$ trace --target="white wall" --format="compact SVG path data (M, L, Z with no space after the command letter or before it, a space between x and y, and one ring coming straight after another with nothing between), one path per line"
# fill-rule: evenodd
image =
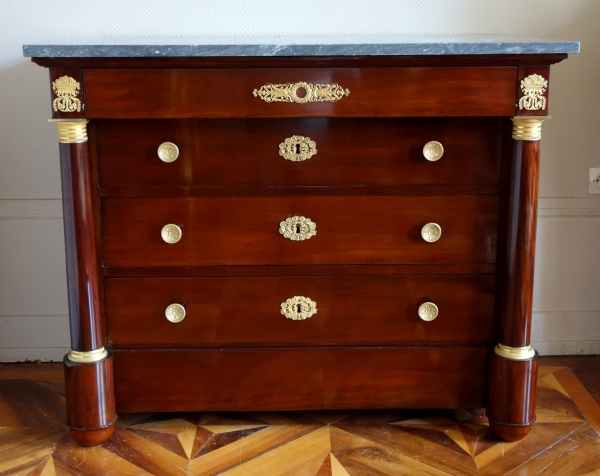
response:
M48 72L22 58L21 47L23 43L119 36L139 37L201 35L271 35L436 34L499 34L522 35L582 41L582 53L552 68L550 113L554 118L543 125L540 216L534 310L533 343L543 354L600 352L600 196L587 196L588 167L600 167L600 34L600 3L596 0L506 0L502 1L482 0L330 0L326 1L246 0L139 0L135 1L111 0L1 0L0 11L0 241L0 361L32 359L60 359L69 346L64 257L60 204L59 162L55 126L45 122L50 115Z

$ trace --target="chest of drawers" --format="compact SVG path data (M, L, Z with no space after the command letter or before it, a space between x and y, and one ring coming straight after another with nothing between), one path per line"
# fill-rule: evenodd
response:
M509 440L525 437L534 420L537 357L529 342L539 153L540 125L547 115L549 65L563 60L577 43L548 43L548 52L532 54L523 42L520 53L436 55L395 53L379 55L309 54L278 57L199 55L129 58L121 52L97 58L93 48L75 58L30 46L34 62L50 68L54 122L59 126L72 348L65 361L69 426L76 441L94 446L110 437L117 412L462 407L486 407L491 426L499 437Z

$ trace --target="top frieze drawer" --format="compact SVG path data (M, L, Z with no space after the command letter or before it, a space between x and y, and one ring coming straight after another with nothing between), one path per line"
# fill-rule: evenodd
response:
M195 118L266 117L396 117L421 116L514 116L516 96L517 68L510 66L497 66L475 67L458 67L270 68L169 68L89 69L84 72L86 118Z

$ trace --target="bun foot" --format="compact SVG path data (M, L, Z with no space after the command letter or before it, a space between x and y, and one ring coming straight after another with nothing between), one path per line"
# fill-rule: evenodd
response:
M107 427L95 429L82 429L68 428L73 439L80 445L88 447L100 445L110 439L114 431L115 424L114 422Z
M510 442L522 440L529 435L533 426L533 423L523 425L505 424L489 420L489 426L495 436L504 441Z

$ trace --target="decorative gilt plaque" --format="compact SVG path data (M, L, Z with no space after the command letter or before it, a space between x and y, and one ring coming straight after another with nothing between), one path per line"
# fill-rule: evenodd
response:
M519 99L519 110L544 110L546 107L546 99L543 95L548 87L548 81L538 74L534 74L526 77L521 81L520 86L524 96Z
M307 240L316 235L316 223L311 221L310 219L302 216L293 216L295 217L290 217L280 223L279 233L283 235L284 237L293 241L300 241Z
M281 304L281 314L285 316L286 318L294 320L304 320L312 316L317 313L316 302L312 301L310 298L302 296L295 296L290 298Z
M315 84L303 82L296 82L298 83L274 84L269 83L262 86L258 89L253 89L253 95L260 98L266 102L293 102L302 104L309 102L335 102L350 94L349 90L343 88L337 84ZM301 96L298 93L303 90L305 95Z
M68 76L62 76L54 81L52 84L52 90L57 97L53 100L53 110L56 112L81 112L81 101L77 97L80 91L80 83L73 78Z
M279 144L279 155L290 161L303 161L309 159L317 153L316 142L311 140L309 137L297 136L296 135L285 139L285 141Z

